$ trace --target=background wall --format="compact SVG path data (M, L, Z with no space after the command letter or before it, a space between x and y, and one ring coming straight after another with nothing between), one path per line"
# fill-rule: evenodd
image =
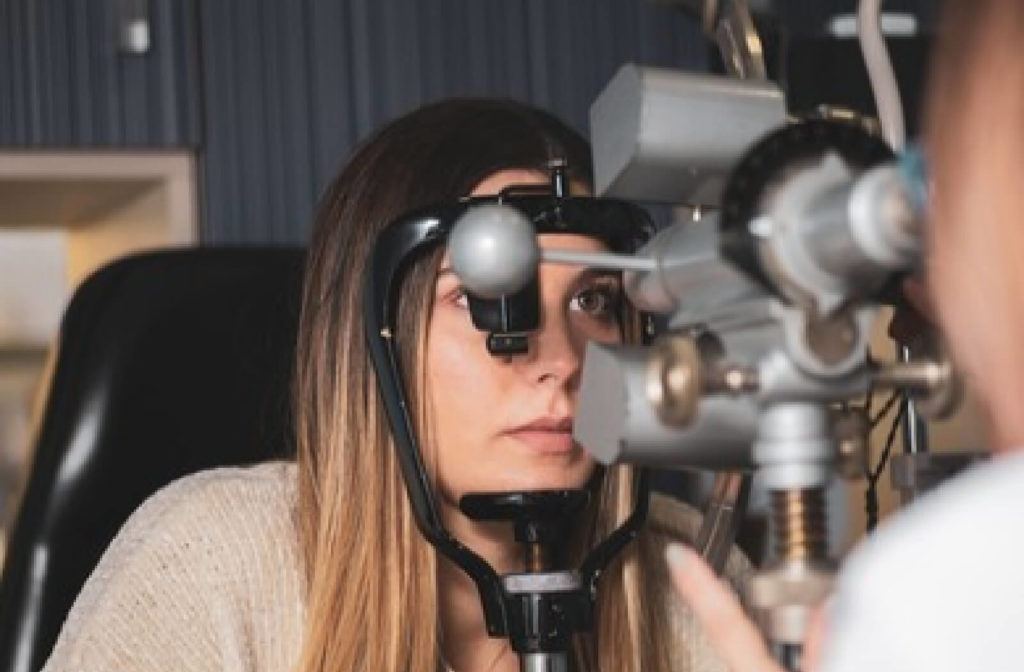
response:
M124 3L119 0L0 0L0 143L1 147L106 148L200 147L201 132L199 104L199 51L194 0L154 0L148 3L152 47L143 55L131 55L118 50L118 28Z
M422 103L453 95L499 95L530 101L553 110L584 131L589 102L622 63L630 61L703 70L708 46L695 24L676 11L638 0L157 0L142 3L117 0L0 0L0 147L191 147L199 155L202 193L202 240L211 243L304 243L317 196L357 141L379 124ZM135 55L119 49L118 20L141 4L151 27L151 48Z
M497 95L530 101L554 111L584 131L589 103L621 63L630 60L702 69L706 45L697 28L674 11L634 0L481 0L349 0L305 0L288 4L275 0L200 3L207 140L208 213L220 221L209 229L209 241L247 240L255 226L270 241L304 239L313 200L354 144L382 122L426 102L454 95Z
M202 241L210 243L304 243L316 197L358 140L379 124L422 103L452 95L499 95L529 101L550 109L585 132L588 105L617 68L627 61L702 71L709 67L709 45L694 22L674 8L641 0L0 0L0 147L98 148L192 148L200 159ZM854 11L856 0L753 0L754 8L772 8L764 24L771 43L785 47L791 39L820 34L831 15ZM141 14L149 21L150 47L143 53L129 53L120 47L119 26L126 16ZM889 0L886 10L912 12L926 27L934 16L937 0ZM858 73L831 69L818 50L812 60L822 62L806 81L853 80ZM773 56L774 70L785 80L784 59Z

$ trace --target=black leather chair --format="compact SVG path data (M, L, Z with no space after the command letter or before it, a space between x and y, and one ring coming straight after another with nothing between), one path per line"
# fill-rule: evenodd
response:
M144 254L120 260L92 275L75 294L62 321L57 359L34 453L34 461L10 542L0 585L0 671L37 672L49 654L69 607L108 543L130 513L151 493L180 476L212 466L249 463L289 455L291 448L288 392L298 311L303 253L297 249L197 249Z

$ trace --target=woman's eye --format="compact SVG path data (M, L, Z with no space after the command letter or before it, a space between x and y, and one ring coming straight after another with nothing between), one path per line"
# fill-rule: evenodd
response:
M591 286L582 290L575 295L570 304L570 309L579 310L595 318L606 320L616 319L618 315L619 301L619 292L617 288L606 286Z
M453 282L439 282L437 288L436 301L442 304L468 309L469 304L467 294L464 287Z

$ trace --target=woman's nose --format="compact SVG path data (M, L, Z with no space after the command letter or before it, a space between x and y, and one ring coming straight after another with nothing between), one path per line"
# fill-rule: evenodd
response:
M580 371L584 342L573 330L566 316L547 312L542 317L539 329L531 335L529 351L527 355L529 375L537 382L549 383L553 382L561 385L570 386L576 383Z

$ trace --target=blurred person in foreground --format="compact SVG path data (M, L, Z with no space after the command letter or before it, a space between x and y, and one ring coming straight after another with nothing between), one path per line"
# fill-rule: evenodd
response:
M956 478L896 517L854 552L840 573L836 592L808 637L805 653L806 668L830 672L1024 670L1024 577L1018 563L1024 552L1024 331L1024 192L1020 184L1024 163L1024 6L1020 0L946 0L942 26L934 59L926 115L926 151L931 164L934 192L928 224L927 280L937 319L970 386L977 392L988 417L995 459ZM734 672L778 671L755 627L743 618L740 605L692 552L674 545L667 553L676 588L691 605Z

